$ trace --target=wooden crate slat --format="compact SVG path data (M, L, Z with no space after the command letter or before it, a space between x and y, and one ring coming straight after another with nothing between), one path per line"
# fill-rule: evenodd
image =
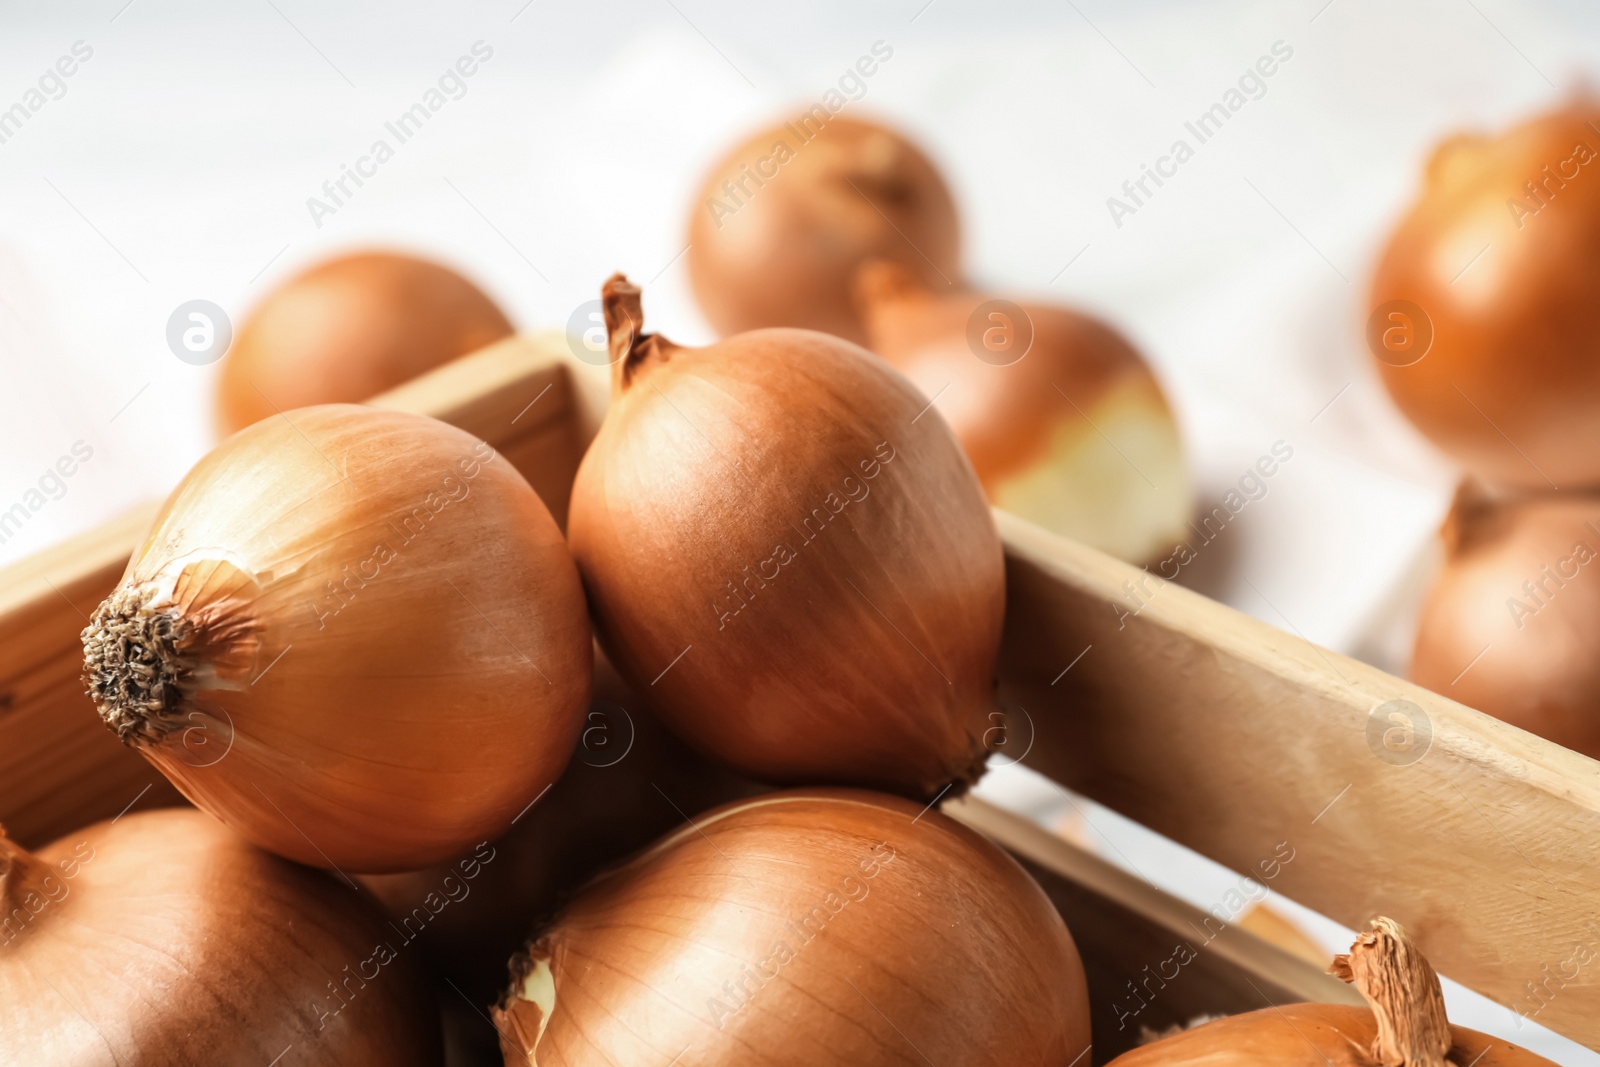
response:
M0 677L7 677L55 654L60 633L75 624L80 631L87 623L87 618L122 574L133 545L149 525L157 506L152 503L136 507L104 524L0 570Z
M1439 971L1592 1048L1600 1048L1600 971L1571 965L1577 946L1600 947L1600 764L1363 664L1330 652L1176 585L1159 586L1140 570L997 512L1007 545L1008 613L1001 682L1008 698L1027 711L1034 728L1028 765L1235 870L1249 874L1284 841L1296 852L1271 887L1354 928L1383 913L1408 925ZM1415 762L1368 740L1373 709L1397 699L1421 708L1432 741ZM1543 1008L1528 987L1564 970L1577 976L1554 984Z
M1362 1005L1362 999L1350 986L1232 923L1221 924L1212 916L1046 830L1022 816L970 796L943 806L943 811L1004 845L1024 864L1050 897L1072 932L1090 979L1095 1063L1102 1063L1138 1044L1143 1027L1158 1031L1203 1016L1305 1001Z
M92 530L0 571L0 824L25 847L38 846L88 822L115 815L137 798L143 806L176 802L178 792L143 757L121 745L101 723L80 682L82 651L79 634L93 610L121 577L132 546L152 519L156 505L142 505Z
M571 483L583 448L575 433L574 391L567 365L570 361L559 335L534 337L513 337L453 362L371 400L372 405L429 415L458 427L491 444L527 477L564 530Z

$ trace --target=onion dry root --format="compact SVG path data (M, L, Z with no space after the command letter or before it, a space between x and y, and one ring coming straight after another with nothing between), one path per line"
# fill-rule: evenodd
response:
M234 436L203 459L168 498L115 590L84 630L85 682L107 725L166 774L186 796L261 846L300 862L358 872L412 869L442 860L499 835L559 775L577 735L591 680L590 637L579 579L556 523L524 478L486 444L435 419L350 405L328 405L277 416Z
M1549 1067L1550 1061L1501 1040L1447 1023L1443 995L1437 975L1401 925L1381 916L1359 937L1348 955L1337 956L1329 972L1356 987L1370 1007L1321 1004L1291 1004L1206 1022L1129 1052L1112 1061L1111 1067L1209 1067L1222 1062L1235 1067Z
M0 1063L41 1067L144 1063L183 1067L275 1062L342 1067L353 1064L432 1067L440 1062L438 1016L414 954L357 894L325 873L298 866L261 851L203 813L185 808L130 814L73 833L30 855L0 834L0 841Z
M871 785L926 798L977 777L996 734L995 669L1005 603L1001 545L976 478L948 428L909 383L865 350L825 334L789 329L759 330L694 350L643 332L639 290L617 274L604 287L604 305L614 363L612 405L576 476L570 511L570 541L589 594L597 632L613 663L653 704L671 729L743 773L766 780Z
M1471 481L1462 485L1440 534L1445 558L1422 604L1410 670L1413 681L1493 716L1592 757L1600 758L1600 635L1600 494L1539 494L1496 498Z
M450 360L509 336L514 329L501 310L472 282L438 263L394 253L366 252L323 262L276 288L248 315L222 364L218 396L218 424L224 436L282 411L325 403L362 402Z
M938 171L908 139L878 124L834 116L816 130L814 118L775 126L752 136L712 167L697 197L689 225L687 262L693 291L706 317L723 337L768 326L816 329L861 344L867 337L850 291L855 267L870 258L885 258L902 264L930 285L947 285L960 277L959 226L952 197Z
M1149 366L1121 335L1094 318L1058 306L1013 303L965 288L930 286L899 264L877 260L861 267L856 287L871 347L936 402L968 454L992 504L1053 531L1134 563L1147 563L1186 538L1193 500L1176 420Z
M802 790L725 805L673 833L627 865L597 878L512 964L512 983L495 1012L507 1064L666 1063L690 1046L700 1067L761 1063L779 1067L849 1064L862 1067L923 1062L923 1054L966 1067L1065 1067L1089 1049L1089 1013L1084 974L1073 940L1044 893L1011 857L954 820L905 800L848 790Z

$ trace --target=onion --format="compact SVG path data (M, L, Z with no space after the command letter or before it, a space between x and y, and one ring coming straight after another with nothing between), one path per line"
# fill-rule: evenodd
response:
M577 574L551 515L520 473L469 434L424 416L330 404L258 423L216 448L187 475L162 508L120 583L84 631L85 681L107 725L166 774L186 796L258 844L300 862L357 871L410 869L446 859L501 832L560 773L577 735L591 680L590 638Z
M1210 1067L1219 1063L1237 1067L1527 1067L1553 1067L1550 1061L1502 1040L1448 1024L1438 977L1399 923L1380 917L1358 939L1348 956L1337 956L1330 972L1353 984L1368 1002L1369 1008L1322 1004L1284 1005L1205 1023L1126 1053L1111 1062L1111 1067Z
M877 260L862 267L856 284L872 347L938 404L972 461L991 503L1036 524L1132 562L1148 562L1184 539L1193 502L1174 416L1150 368L1125 339L1100 321L1061 307L1015 303L965 289L929 286L898 264Z
M836 117L816 130L814 123L787 123L759 132L734 149L710 171L698 196L689 225L687 261L693 290L706 319L724 336L764 327L787 326L820 330L863 344L866 336L850 291L855 266L870 258L886 258L903 264L931 285L948 285L960 277L959 226L952 197L939 173L921 152L902 136L878 124Z
M433 1065L440 1056L437 1012L405 943L348 889L321 872L306 870L258 850L204 814L185 808L137 813L94 825L29 854L0 834L0 1017L0 1062L31 1067L77 1067L101 1063L187 1065L291 1063L298 1065Z
M249 315L224 360L219 381L218 422L224 436L281 411L324 403L362 402L443 363L510 335L514 330L502 311L470 281L442 265L404 255L372 252L347 256L321 263L277 288Z
M680 735L748 775L768 780L868 784L927 797L980 775L995 723L995 669L1005 600L1001 543L970 466L939 416L906 381L864 350L825 334L787 329L752 331L697 350L643 333L639 290L617 274L603 288L614 380L611 407L575 478L568 533L606 653Z
M555 787L502 838L446 864L411 873L363 876L360 880L383 904L398 924L421 928L419 943L439 970L476 1004L493 1001L503 983L505 961L526 941L531 917L548 915L566 895L601 868L641 848L690 817L724 801L758 792L758 787L710 763L665 730L602 657L596 659L595 693L573 758ZM475 1013L473 1019L493 1038L493 1030Z
M1567 747L1600 759L1600 664L1594 653L1600 642L1600 516L1600 497L1589 495L1547 495L1495 501L1469 484L1461 489L1441 533L1445 559L1422 605L1410 674L1420 684Z
M1045 895L1015 861L979 835L948 818L903 800L846 790L808 790L776 794L724 806L670 835L631 863L594 881L512 964L512 983L495 1012L507 1063L553 1066L604 1063L667 1063L677 1056L700 1067L752 1064L788 1065L921 1063L925 1053L947 1064L1066 1067L1089 1049L1089 1012L1084 973L1072 937Z
M1567 488L1600 483L1600 364L1590 356L1600 344L1600 308L1593 295L1600 277L1600 102L1586 96L1498 137L1462 136L1443 143L1430 163L1423 194L1389 239L1373 281L1368 337L1382 378L1399 407L1432 441L1477 475L1499 485Z

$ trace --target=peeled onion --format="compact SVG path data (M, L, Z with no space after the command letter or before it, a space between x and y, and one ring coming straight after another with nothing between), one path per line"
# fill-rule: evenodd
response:
M706 317L723 336L766 327L784 326L820 330L861 344L866 336L850 290L855 267L871 257L901 263L931 286L956 283L960 276L959 226L951 194L933 164L903 136L875 123L834 116L820 127L798 121L765 129L740 144L711 169L696 199L689 226L687 260L693 291Z
M30 855L0 834L0 1062L31 1067L85 1067L92 1064L158 1064L183 1067L276 1062L334 1067L356 1064L427 1067L440 1062L437 1012L417 967L415 953L351 890L328 875L292 864L256 849L204 813L185 808L132 814L73 833Z
M371 252L340 257L317 265L274 290L244 321L222 364L218 398L219 424L224 436L281 411L325 403L362 402L443 363L510 335L514 329L500 309L471 281L439 264L405 255Z
M1096 319L1057 306L1013 303L969 290L927 285L898 264L880 261L863 265L856 284L872 348L936 402L964 447L992 504L1034 523L1134 563L1148 562L1185 539L1193 501L1178 428L1162 391L1148 365L1124 338Z
M363 876L360 880L383 904L398 925L419 930L418 943L438 969L477 1005L493 1001L503 986L505 961L525 943L533 917L549 915L564 897L603 866L619 860L713 805L760 791L758 787L711 763L666 731L602 657L596 661L595 691L575 753L559 781L506 835L449 862L411 873ZM493 1030L475 1014L467 1022L479 1022L493 1044Z
M1591 354L1600 344L1600 205L1600 101L1586 95L1497 137L1460 136L1443 143L1429 164L1424 191L1390 238L1372 282L1369 336L1381 377L1402 411L1436 444L1471 471L1493 484L1563 489L1600 484L1600 364Z
M1600 496L1548 494L1494 501L1470 485L1460 491L1440 535L1446 557L1422 605L1410 671L1413 681L1569 748L1600 759L1600 562Z
M1087 1051L1090 1040L1086 981L1072 937L1043 892L1012 858L966 827L904 800L847 790L808 790L774 794L724 806L681 828L628 864L591 882L512 964L512 983L495 1014L507 1063L555 1066L602 1063L670 1063L675 1055L700 1067L759 1063L779 1067L847 1064L864 1067L932 1061L969 1067L1068 1067Z
M1358 939L1348 956L1336 957L1331 972L1358 988L1369 1007L1320 1004L1285 1005L1203 1023L1129 1052L1110 1062L1112 1067L1290 1067L1553 1067L1551 1061L1497 1038L1448 1024L1438 977L1399 924L1380 917Z
M826 334L786 329L754 331L696 350L642 332L639 290L617 274L603 289L614 375L611 407L578 472L570 506L569 535L602 643L611 659L680 735L747 775L774 781L868 784L926 797L981 775L995 720L995 668L1005 601L1001 544L972 469L947 427L909 383L864 350Z
M301 862L349 871L413 870L498 836L560 774L580 728L593 664L581 586L558 527L524 477L482 441L429 417L348 405L326 405L275 417L235 435L204 458L170 495L117 587L84 631L86 685L108 725L167 775L187 797L265 848Z

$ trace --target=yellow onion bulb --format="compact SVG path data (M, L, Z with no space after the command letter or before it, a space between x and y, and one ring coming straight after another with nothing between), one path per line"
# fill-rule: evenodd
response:
M1290 1004L1205 1022L1163 1037L1112 1060L1110 1067L1309 1067L1553 1067L1551 1061L1500 1039L1448 1023L1438 977L1399 923L1380 916L1358 939L1349 955L1336 957L1329 971L1355 986L1369 1005Z
M710 170L694 203L689 226L687 262L692 287L702 312L722 336L779 326L815 329L863 344L866 336L850 290L855 267L869 258L884 258L899 262L931 284L950 284L960 278L959 225L951 193L930 160L905 137L879 124L834 116L819 124L815 115L766 128L734 148Z
M1423 192L1388 240L1373 277L1367 334L1380 376L1400 409L1435 444L1491 485L1565 489L1600 484L1600 364L1590 355L1600 344L1600 307L1593 298L1600 282L1600 102L1587 95L1496 137L1460 136L1441 144L1428 167Z
M717 804L762 791L758 786L714 764L667 731L601 655L596 661L594 694L571 762L553 788L504 836L447 862L413 872L362 876L358 880L378 898L398 926L416 935L431 964L477 1005L495 1000L503 985L505 961L526 942L531 917L549 915L563 899L598 870L637 851L682 822ZM494 1031L480 1015L469 1012L465 1022L478 1024L493 1047Z
M617 274L603 289L614 374L611 407L578 472L570 506L569 535L602 643L611 659L680 736L746 774L763 780L871 785L926 798L981 775L988 744L996 740L995 669L1004 608L1002 547L975 476L948 428L909 383L869 352L827 334L785 329L753 331L696 350L642 332L639 290Z
M1377 1024L1371 1011L1363 1007L1323 1004L1290 1004L1207 1022L1127 1053L1112 1061L1113 1067L1212 1067L1221 1063L1233 1067L1387 1067L1390 1062L1369 1053L1377 1039ZM1418 1067L1553 1067L1552 1061L1503 1040L1461 1027L1451 1026L1449 1051L1441 1058L1413 1061Z
M340 257L318 264L275 289L244 320L222 363L217 402L219 427L224 436L284 410L327 403L362 402L448 361L511 335L513 327L499 307L472 282L443 265L399 253L367 252Z
M560 774L577 736L591 681L590 637L579 580L556 523L522 475L481 440L428 417L347 405L303 409L256 424L214 449L187 475L163 506L120 582L84 631L86 685L108 726L167 775L187 797L263 847L308 864L361 872L418 868L498 836Z
M205 814L186 808L130 814L77 831L31 854L0 835L0 1017L0 1063L41 1067L150 1063L181 1067L280 1062L325 1067L380 1063L394 1067L435 1067L440 1061L439 1017L414 952L353 889L324 872L309 870L259 850Z
M1547 494L1495 500L1468 484L1459 493L1441 533L1445 557L1421 607L1410 669L1412 679L1430 689L1586 755L1600 758L1600 662L1594 652L1600 645L1600 496Z
M727 804L667 836L633 861L594 880L512 963L512 982L495 1013L507 1064L667 1063L690 1047L699 1067L760 1063L780 1067L846 1064L864 1067L932 1061L976 1067L1065 1067L1084 1055L1090 1042L1086 980L1072 936L1042 891L1013 859L967 827L908 801L852 790L799 790Z
M967 452L992 504L1036 524L1131 562L1147 563L1184 539L1194 503L1176 418L1150 367L1123 337L1101 321L1062 307L1018 303L969 290L928 285L897 264L879 260L861 267L856 286L872 348L932 398Z

